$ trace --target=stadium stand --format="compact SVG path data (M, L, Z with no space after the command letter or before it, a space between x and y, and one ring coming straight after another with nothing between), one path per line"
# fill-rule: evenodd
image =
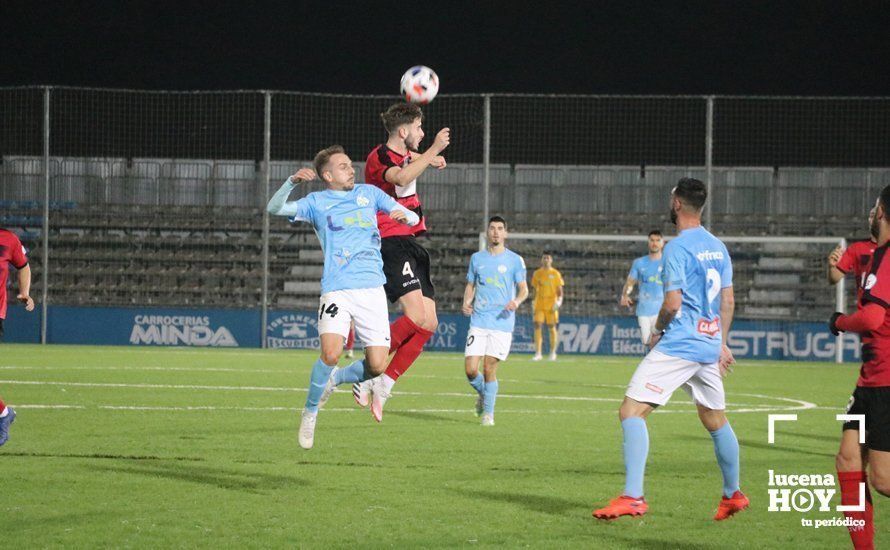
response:
M53 158L52 163L49 237L51 262L51 304L257 307L261 301L263 192L260 166L253 161L211 160ZM548 233L644 234L655 227L670 235L666 196L679 177L705 177L703 168L673 167L491 165L491 212L506 215L512 231ZM715 168L713 226L718 234L759 236L784 235L863 237L868 198L890 181L890 169ZM733 247L739 312L750 318L800 318L813 308L832 308L833 299L820 276L823 253L799 244L752 243ZM482 218L480 195L483 166L476 164L450 164L447 170L426 172L421 190L430 227L429 242L441 311L459 311L467 260L477 247ZM580 244L562 243L553 253L568 282L565 314L619 314L617 299L631 260L644 252L641 246L619 242L587 242ZM317 305L322 258L310 227L274 217L270 223L270 306L314 309ZM16 231L31 252L31 259L39 273L43 232L42 163L35 157L5 157L0 165L0 225ZM270 186L273 190L303 161L271 163ZM511 245L534 266L541 252L541 243L520 240ZM41 278L36 277L34 292L40 292Z

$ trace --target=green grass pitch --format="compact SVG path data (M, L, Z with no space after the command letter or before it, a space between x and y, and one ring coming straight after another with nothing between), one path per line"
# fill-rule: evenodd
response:
M711 520L722 487L711 441L683 392L649 420L651 444L646 482L650 511L646 516L601 523L590 512L620 492L623 482L620 430L616 410L637 359L563 356L556 362L532 363L528 355L515 355L501 366L495 428L482 428L472 412L474 398L463 374L462 356L428 352L400 381L379 426L367 411L356 408L347 387L335 393L319 417L314 450L302 451L295 438L314 352L303 351L221 350L3 345L0 363L0 395L19 410L9 443L0 449L0 529L4 547L397 547L768 548L845 548L850 544L846 529L801 527L801 518L826 519L841 513L767 512L767 472L832 474L840 429L834 414L842 413L858 373L854 365L777 362L741 362L727 381L730 419L742 445L742 487L752 501L751 509L724 523ZM890 543L890 501L876 495L877 544ZM767 444L768 412L799 414L799 422L778 424L776 445Z

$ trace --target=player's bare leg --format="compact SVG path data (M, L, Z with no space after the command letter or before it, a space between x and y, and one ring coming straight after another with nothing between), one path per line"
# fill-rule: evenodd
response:
M645 420L655 407L651 404L637 401L626 395L619 409L619 417L624 435L623 452L626 476L625 487L623 493L610 501L608 505L593 512L593 516L599 519L616 519L622 516L639 516L647 513L648 507L643 495L643 481L649 444L648 433Z
M723 496L718 506L714 519L720 521L728 518L745 509L749 506L749 499L739 490L739 447L737 439L726 417L724 410L711 409L697 403L698 414L703 426L708 430L713 440L717 461L723 476Z
M478 418L483 414L485 385L484 376L480 376L479 367L484 357L476 356L469 356L465 358L465 373L468 381L473 388L477 393L477 397L475 403L475 413Z
M877 492L886 497L890 497L890 452L872 450L868 450L868 461L871 474L871 482L872 486Z
M320 335L321 347L320 357L313 366L310 377L310 383L305 406L301 416L301 422L298 434L298 440L301 447L308 450L314 446L314 435L318 410L328 398L333 390L333 376L338 362L343 350L344 340L342 335L334 333L324 333Z
M420 355L426 342L433 336L438 325L435 301L422 295L422 291L414 290L401 297L399 301L403 308L404 316L396 320L391 326L392 345L389 351L394 353L384 374L371 385L371 412L375 419L380 423L384 404L391 394L392 388L400 376L405 373Z
M848 530L855 549L874 549L874 536L873 507L867 471L870 454L865 446L859 443L859 429L845 429L842 433L839 451L836 457L836 465L841 494L841 504L847 506L855 506L860 504L860 485L865 484L865 509L861 511L845 511L844 516L862 524L862 526L848 526Z
M536 348L536 352L532 359L534 361L542 361L543 335L543 322L537 322L537 319L534 325L534 339Z
M482 418L481 422L482 426L494 426L494 411L496 399L499 387L496 374L499 361L497 358L490 356L485 356L483 363L484 389Z

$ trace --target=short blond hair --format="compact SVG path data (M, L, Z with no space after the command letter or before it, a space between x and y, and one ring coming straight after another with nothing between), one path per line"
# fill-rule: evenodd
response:
M340 145L332 145L318 152L315 157L313 163L318 178L323 180L322 176L322 172L329 162L331 157L336 154L345 154L344 148Z

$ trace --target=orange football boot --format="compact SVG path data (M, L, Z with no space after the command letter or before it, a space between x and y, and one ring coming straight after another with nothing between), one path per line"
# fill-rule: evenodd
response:
M728 498L724 496L721 500L714 518L717 521L722 521L747 508L750 503L748 498L740 491L736 491L732 496Z
M643 498L635 498L623 495L610 501L609 505L603 508L594 511L593 516L599 519L611 520L625 515L634 516L640 516L646 513L648 509L648 505Z

